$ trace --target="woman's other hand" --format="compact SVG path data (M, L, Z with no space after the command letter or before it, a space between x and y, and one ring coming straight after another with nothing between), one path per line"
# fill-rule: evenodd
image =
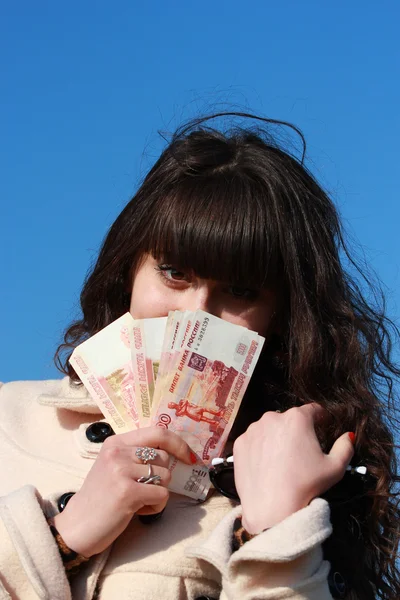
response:
M330 488L342 478L354 452L351 436L347 432L337 439L328 455L323 452L315 432L315 423L324 418L325 410L320 406L314 403L290 409L283 413L268 412L258 421L250 425L246 432L235 441L234 448L235 482L243 509L242 522L248 533L257 533L276 524L288 516L308 505L310 501Z
M157 427L149 427L107 438L96 460L79 491L71 498L64 510L54 518L54 524L67 545L73 550L86 557L99 553L105 549L125 530L134 514L153 514L161 512L168 501L169 493L166 487L169 483L171 477L168 467L171 454L185 463L191 464L191 451L186 442L173 432ZM135 454L137 448L145 446L156 448L157 457L145 465ZM138 483L137 479L148 476L150 463L152 467L152 473L161 477L160 485Z

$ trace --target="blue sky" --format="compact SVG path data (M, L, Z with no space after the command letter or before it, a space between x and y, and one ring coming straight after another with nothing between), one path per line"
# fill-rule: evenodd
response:
M79 291L86 272L109 225L129 198L163 146L157 130L171 130L185 118L229 104L295 123L304 131L308 142L308 164L339 205L347 229L359 241L366 260L377 272L386 288L390 316L398 320L400 301L398 153L400 90L398 28L400 9L399 2L356 0L347 3L310 1L248 2L229 0L194 2L71 1L67 3L21 1L3 2L0 8L0 154L1 234L0 239L1 311L0 381L58 377L51 358L66 326L79 312Z

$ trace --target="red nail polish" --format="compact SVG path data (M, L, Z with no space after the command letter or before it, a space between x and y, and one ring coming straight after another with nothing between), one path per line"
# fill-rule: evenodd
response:
M190 459L192 464L193 464L197 463L198 459L196 454L192 452L190 452Z
M348 435L352 444L354 445L355 443L355 437L356 437L354 432L349 432Z

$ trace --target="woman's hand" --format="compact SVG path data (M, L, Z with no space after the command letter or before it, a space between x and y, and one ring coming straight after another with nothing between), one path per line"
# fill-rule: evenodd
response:
M324 454L315 433L314 423L325 416L325 410L316 403L290 409L282 414L271 412L265 413L260 420L250 425L246 432L235 441L234 448L235 482L243 509L242 524L249 533L257 533L274 525L309 504L311 500L326 491L341 479L354 453L353 444L348 433L343 434L334 444L329 454Z
M71 498L63 512L54 518L54 524L67 545L73 550L86 557L99 553L105 549L125 530L134 514L154 514L162 511L168 501L169 493L166 488L171 476L168 467L171 454L185 463L191 464L190 449L186 442L173 432L157 427L150 427L107 438L96 460L79 491ZM144 464L135 454L137 447L146 446L156 448L158 456L151 463ZM148 476L149 464L151 464L153 474L161 477L160 485L138 483L136 480L143 476Z

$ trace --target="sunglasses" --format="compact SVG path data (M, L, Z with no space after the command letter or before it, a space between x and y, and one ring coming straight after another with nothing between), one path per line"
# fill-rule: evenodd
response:
M225 496L235 501L240 502L240 499L236 489L234 475L233 456L223 459L213 459L220 462L209 469L209 477L215 489ZM365 481L368 476L367 473L367 467L363 466L353 466L349 465L346 469L346 475L356 475L361 482Z
M240 502L240 499L236 489L234 475L234 467L233 463L224 461L220 464L211 467L209 471L209 477L215 489L228 498L235 501Z

